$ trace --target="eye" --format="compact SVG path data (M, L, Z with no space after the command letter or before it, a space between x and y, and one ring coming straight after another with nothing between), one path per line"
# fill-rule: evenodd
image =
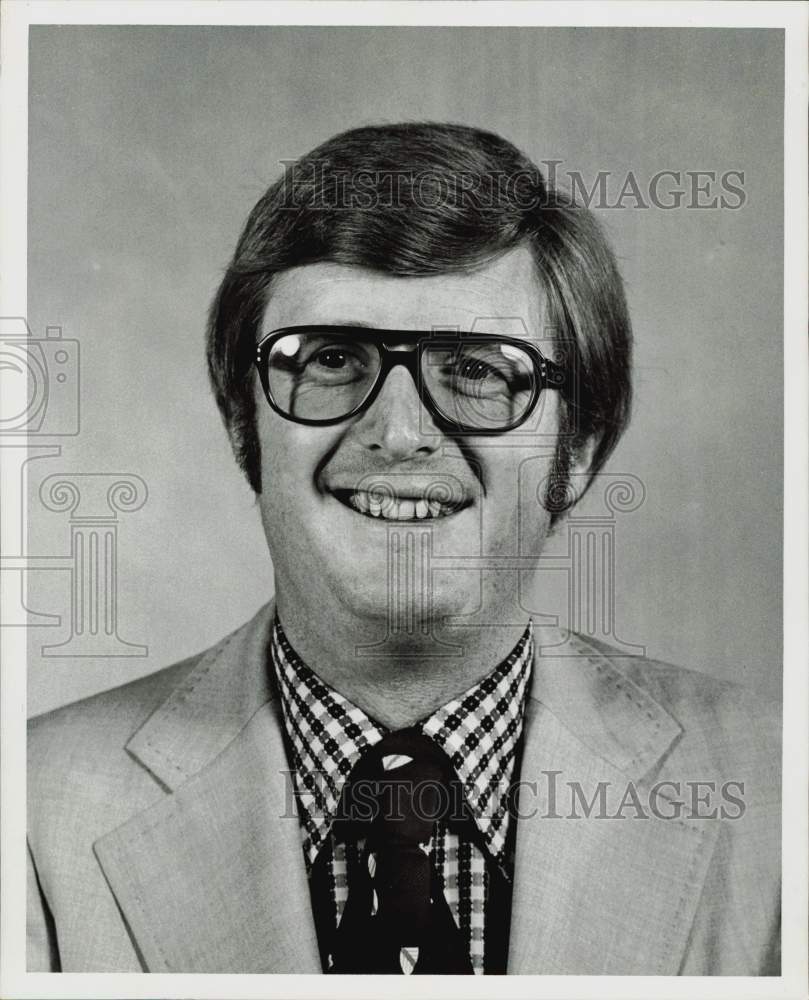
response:
M446 371L446 376L457 391L477 394L506 392L509 388L509 372L502 370L503 366L499 359L487 352L487 357L482 357L477 354L463 353L456 356ZM488 358L493 358L498 364L493 363Z
M346 351L339 348L326 348L316 353L314 361L323 366L330 369L339 369L345 367L349 359Z
M502 374L483 360L475 358L460 358L457 370L457 375L462 378L472 381L481 381L489 377L502 378Z
M341 386L353 383L367 381L375 372L374 358L367 345L352 341L325 341L321 337L318 343L305 344L295 365L295 376L304 384L324 386Z

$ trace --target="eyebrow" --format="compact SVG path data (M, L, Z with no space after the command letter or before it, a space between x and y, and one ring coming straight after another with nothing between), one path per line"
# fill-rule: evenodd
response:
M360 322L354 321L350 322L341 322L318 324L325 327L338 327L355 328L359 330L366 330L373 334L378 334L377 338L393 335L393 343L401 343L414 342L423 338L425 334L429 335L432 331L422 328L409 330L376 325L372 323L360 321Z
M350 319L333 319L323 320L309 324L303 324L301 325L324 326L334 326L357 327L373 329L379 328L376 324L366 321L349 318Z
M330 319L326 320L315 320L301 323L287 324L277 327L271 327L264 331L264 336L276 329L284 329L288 327L358 328L374 331L396 332L406 335L410 334L475 333L463 325L447 323L440 323L429 326L421 326L410 329L382 325L364 320L348 319ZM486 331L479 331L483 334L493 335Z

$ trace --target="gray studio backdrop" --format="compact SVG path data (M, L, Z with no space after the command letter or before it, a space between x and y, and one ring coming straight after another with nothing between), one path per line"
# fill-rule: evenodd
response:
M608 498L597 488L577 516L590 516L591 539L611 538L615 558L598 572L615 599L613 641L689 667L779 693L781 667L782 433L782 32L773 30L375 28L33 27L30 46L29 323L41 367L49 368L51 407L32 431L20 545L29 559L30 715L157 669L209 645L249 616L272 593L272 573L252 496L233 463L206 380L202 345L206 309L248 210L287 161L340 130L363 123L415 119L454 120L500 131L538 161L560 160L559 176L578 174L590 189L607 170L608 189L598 208L623 266L636 334L636 406L631 428L608 466L612 483L629 482ZM555 569L525 603L534 615L558 613L566 625L572 541L564 527L549 549ZM655 173L676 171L687 194L679 208L643 207L632 192L614 205L631 171L645 203ZM660 200L672 203L677 182L670 175L659 185ZM729 182L744 192L722 191L719 178L735 171ZM687 171L713 171L717 179L688 177ZM726 207L697 207L725 194Z

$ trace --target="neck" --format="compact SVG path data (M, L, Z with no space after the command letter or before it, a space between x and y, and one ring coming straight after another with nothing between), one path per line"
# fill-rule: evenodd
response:
M394 633L385 618L364 618L348 612L344 605L322 606L315 612L277 585L276 599L279 617L290 644L307 665L323 680L376 721L393 730L412 725L481 680L513 650L526 626L527 619L518 624L475 626L451 626L441 621L426 622L413 615L408 622L409 627ZM520 621L512 613L511 622Z

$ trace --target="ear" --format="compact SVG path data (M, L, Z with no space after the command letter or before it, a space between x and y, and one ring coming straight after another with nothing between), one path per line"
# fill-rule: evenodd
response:
M572 497L567 509L574 507L582 498L592 483L591 469L598 442L595 436L591 436L581 441L571 444L569 471L569 495Z

